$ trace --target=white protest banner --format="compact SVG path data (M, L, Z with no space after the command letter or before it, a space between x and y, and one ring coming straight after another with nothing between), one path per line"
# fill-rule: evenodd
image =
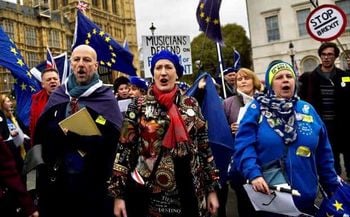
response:
M191 55L190 38L189 36L175 35L153 35L151 36L142 36L142 52L144 63L144 68L145 78L149 78L152 77L150 70L151 59L154 54L162 50L166 49L178 55L180 59L180 63L184 66L184 75L192 74L192 60Z
M307 18L306 23L307 30L310 36L316 40L321 41L330 41L335 39L339 37L345 30L347 24L347 20L346 15L342 9L335 5L326 4L318 7L311 12Z

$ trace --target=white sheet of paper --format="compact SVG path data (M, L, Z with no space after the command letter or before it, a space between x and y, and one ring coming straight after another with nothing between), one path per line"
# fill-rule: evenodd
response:
M240 108L237 119L237 124L239 124L245 113L247 109L247 107L245 106L241 107Z
M130 104L131 100L132 99L127 99L123 100L118 100L118 104L119 106L120 112L126 112L129 104Z
M295 205L291 194L275 191L276 192L276 196L273 200L273 195L267 195L259 192L255 192L253 189L251 184L245 184L244 187L255 209L255 210L260 211L258 210L266 211L274 213L282 214L290 216L298 216L304 213L302 213L297 209ZM270 204L268 203L271 202ZM265 205L268 204L270 205Z

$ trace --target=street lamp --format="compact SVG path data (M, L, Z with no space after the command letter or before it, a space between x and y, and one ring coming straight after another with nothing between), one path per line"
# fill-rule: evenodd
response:
M156 28L153 23L152 21L151 26L150 28L149 28L152 34L153 37L154 35L154 31L155 33Z
M290 41L289 46L289 52L291 60L291 64L293 67L294 69L294 63L295 51L294 46L292 42L293 41Z

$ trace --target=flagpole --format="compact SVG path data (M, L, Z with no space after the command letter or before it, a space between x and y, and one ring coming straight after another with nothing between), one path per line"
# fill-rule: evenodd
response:
M226 90L224 78L223 69L223 65L221 53L221 48L220 43L216 42L217 53L219 65L220 70L221 78L223 93L224 98L226 98L227 94L226 95Z

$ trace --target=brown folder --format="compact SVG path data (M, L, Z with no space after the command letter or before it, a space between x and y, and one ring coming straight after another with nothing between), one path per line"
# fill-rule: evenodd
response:
M62 130L65 128L72 132L76 133L80 135L86 136L101 135L101 133L97 126L95 122L92 118L90 114L85 107L75 113L69 116L65 119L58 123Z

